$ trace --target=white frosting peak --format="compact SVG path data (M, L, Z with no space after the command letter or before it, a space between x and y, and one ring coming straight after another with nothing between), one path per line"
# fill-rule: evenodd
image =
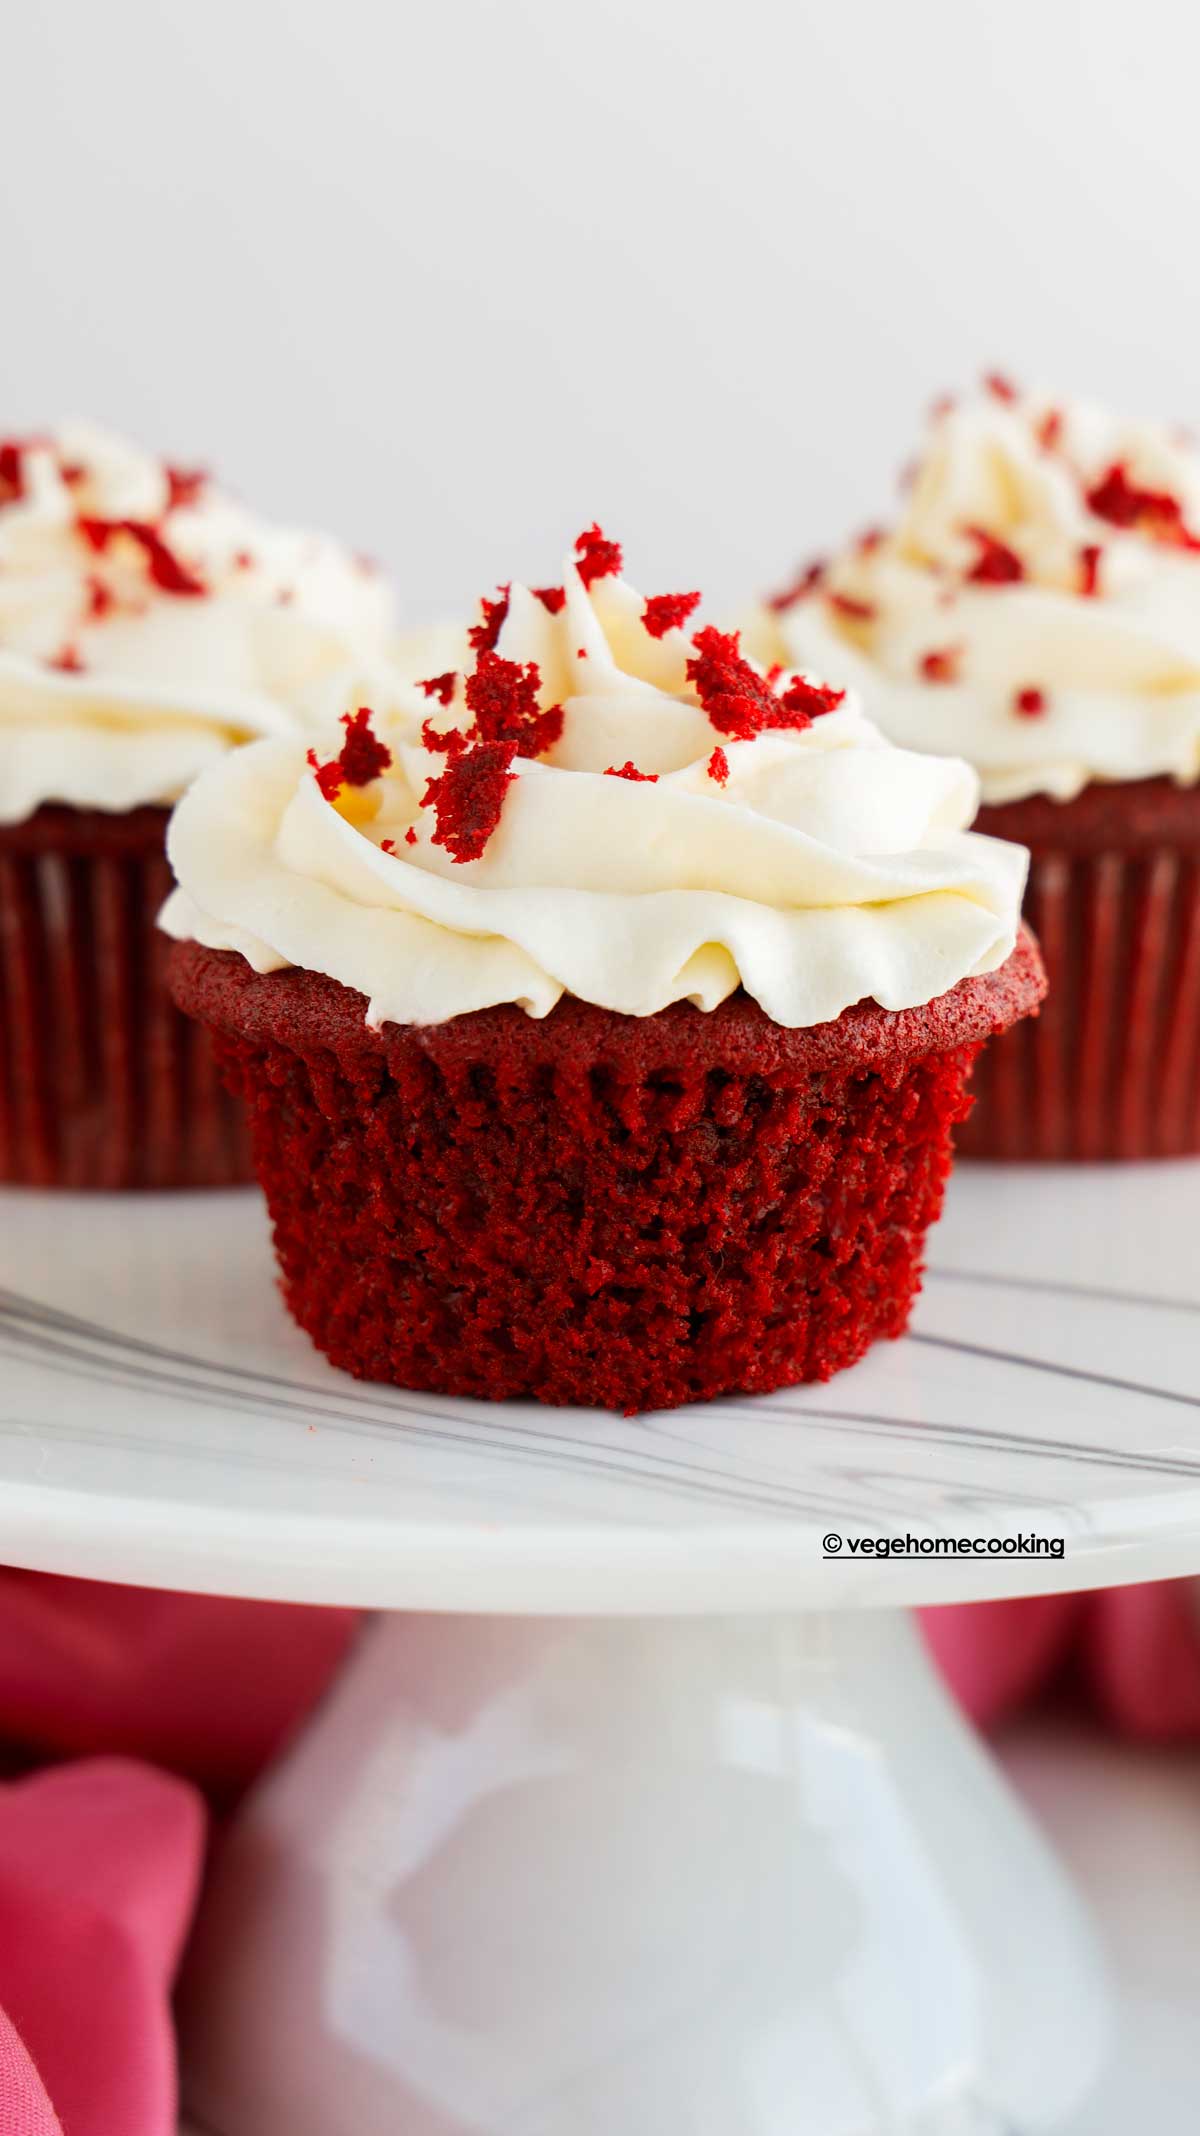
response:
M843 551L811 590L753 626L754 643L771 656L804 663L857 690L882 730L904 747L962 753L979 768L984 801L1002 802L1040 791L1067 800L1092 779L1125 780L1168 774L1183 783L1200 779L1200 451L1164 426L1125 424L1093 405L987 394L934 415L900 518L887 535Z
M142 450L84 424L69 423L49 436L0 446L0 822L20 821L46 800L111 810L175 800L193 774L241 740L326 723L385 655L391 622L391 597L379 578L327 538L268 526L206 480L171 469Z
M1021 849L967 834L978 785L967 765L892 750L850 700L806 725L766 725L739 738L714 724L688 671L698 649L680 628L652 636L641 597L615 576L586 585L569 561L557 614L526 588L514 586L494 653L509 680L536 662L535 713L561 706L561 726L540 756L513 756L497 822L477 858L457 859L427 788L458 760L437 738L483 721L459 665L451 703L399 691L373 730L392 752L384 775L329 800L295 742L261 741L205 774L175 811L168 846L180 885L163 916L169 933L240 951L261 972L292 964L329 975L368 997L370 1023L433 1023L503 1001L543 1017L565 991L623 1014L648 1015L681 998L711 1010L741 983L780 1025L820 1024L865 997L894 1010L923 1003L1006 960L1014 944L1026 861ZM795 678L782 677L766 715ZM630 764L642 777L608 775Z

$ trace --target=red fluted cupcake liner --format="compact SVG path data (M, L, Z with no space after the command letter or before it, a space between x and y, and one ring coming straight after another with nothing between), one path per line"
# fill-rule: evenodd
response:
M976 1106L957 1137L960 1154L990 1159L1080 1161L1139 1159L1200 1153L1200 791L1154 780L1088 788L1069 804L1040 797L983 810L974 828L1030 845L1032 861L1024 915L1038 936L1049 979L1049 997L1038 1018L1011 1031L988 1050L975 1076Z
M169 946L155 922L171 883L163 845L168 811L144 807L120 816L47 805L21 824L0 827L0 1181L24 1185L103 1189L233 1184L252 1176L242 1108L221 1085L206 1035L174 1007L164 977Z
M366 1027L364 997L312 972L254 973L239 956L181 944L171 959L176 1000L210 1025L230 1082L250 1101L255 1164L269 1204L286 1299L295 1318L332 1362L361 1377L479 1398L513 1397L634 1411L829 1377L881 1337L901 1334L920 1280L925 1230L938 1213L970 1069L982 1038L1034 1007L1045 985L1035 947L1024 938L1004 969L900 1015L863 1005L812 1031L783 1030L742 994L707 1015L683 1003L646 1018L623 1017L566 997L540 1022L507 1005L431 1027Z

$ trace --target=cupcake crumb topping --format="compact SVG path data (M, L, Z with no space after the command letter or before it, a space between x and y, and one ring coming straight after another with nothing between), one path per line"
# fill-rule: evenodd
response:
M203 597L209 590L204 580L181 559L162 533L160 524L133 518L114 519L80 515L77 524L81 536L97 554L104 554L122 537L142 550L149 579L160 591L182 597Z
M371 727L372 711L365 706L341 716L346 736L338 756L324 763L320 761L315 750L308 750L308 762L314 773L320 791L331 804L335 804L344 786L363 789L386 771L393 761L391 751L375 735Z
M682 628L700 603L701 595L698 591L676 594L663 594L647 597L641 620L650 637L661 640L669 629Z
M964 532L976 546L977 554L974 562L965 575L969 582L977 585L994 586L1015 583L1025 578L1025 569L1021 559L1014 549L984 527L972 525L965 528Z
M32 438L26 439L9 438L0 440L0 506L21 501L26 493L26 478L25 463L28 453L34 449L38 441Z
M963 647L956 645L928 649L919 659L919 671L924 680L933 683L951 683L957 681L963 655Z
M826 597L830 605L840 615L851 621L869 621L874 619L876 612L874 604L859 597L853 596L841 590L831 590Z
M590 589L598 580L619 575L622 569L623 555L621 545L606 538L596 522L578 536L575 545L575 567L585 589Z
M417 686L427 698L435 698L444 706L449 706L453 698L457 682L457 670L448 670L436 676L418 681Z
M1109 466L1098 481L1084 494L1087 506L1094 515L1123 530L1132 530L1168 544L1195 551L1200 549L1200 538L1186 525L1182 501L1171 492L1139 485L1131 479L1127 466L1119 461Z
M552 747L562 734L564 715L560 703L544 709L539 705L540 671L536 661L521 664L488 650L479 655L474 672L465 679L466 706L474 715L474 722L464 737L467 743L511 743L514 753L532 759Z
M1102 545L1096 544L1086 544L1080 550L1079 555L1081 575L1080 592L1084 597L1096 597L1099 592L1100 565L1103 553Z
M709 719L718 732L733 740L748 740L767 729L802 729L843 702L845 691L814 683L797 674L782 695L777 695L771 681L741 655L739 632L723 633L710 626L698 631L693 638L694 656L688 660L686 672Z
M448 850L455 861L462 863L480 858L499 823L507 790L515 776L511 768L517 750L514 741L483 741L451 751L444 773L428 782L421 806L434 809L436 825L431 842Z
M783 613L815 591L823 582L828 566L824 559L814 559L800 570L792 582L779 592L769 597L767 603L768 609L777 614Z
M468 643L477 654L494 649L507 616L509 607L510 588L507 584L498 587L498 599L492 600L485 596L481 602L481 616L479 621L468 630Z

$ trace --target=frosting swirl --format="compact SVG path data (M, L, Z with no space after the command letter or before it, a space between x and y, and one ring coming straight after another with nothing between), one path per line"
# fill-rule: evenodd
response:
M0 822L19 822L48 800L121 812L142 803L174 801L197 771L239 741L330 720L386 655L392 603L383 581L327 538L268 526L201 476L170 467L128 443L83 424L68 424L46 437L0 443Z
M608 557L601 572L582 541L558 588L512 588L485 609L463 667L395 696L384 716L351 719L341 760L314 765L293 740L259 741L203 775L175 811L167 845L180 885L163 914L168 933L241 952L260 972L295 964L330 976L368 996L368 1021L428 1024L505 1001L543 1017L565 991L617 1012L644 1017L681 998L710 1011L741 984L779 1025L812 1026L868 996L890 1010L919 1005L1006 960L1015 940L1026 858L1020 848L967 833L978 790L969 766L892 749L849 701L791 674L769 679L738 655L736 638L671 625L697 596L642 601Z
M764 655L810 665L859 691L872 718L900 745L934 752L959 751L979 769L984 801L1003 802L1038 792L1069 800L1091 780L1134 780L1167 773L1182 784L1200 779L1200 450L1162 425L1124 423L1099 407L1019 394L997 378L979 398L935 411L901 516L892 530L862 539L759 617L748 633Z

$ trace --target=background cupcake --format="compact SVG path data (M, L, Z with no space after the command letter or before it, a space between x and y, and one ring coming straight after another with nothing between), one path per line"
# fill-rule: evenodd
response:
M246 1147L239 1113L215 1078L206 1044L169 1002L155 917L169 884L162 844L169 807L199 770L247 738L321 727L386 650L391 602L378 576L325 538L268 527L197 473L178 469L86 425L68 424L51 434L0 443L0 1031L0 1179L43 1185L124 1187L220 1183L246 1176Z
M1126 423L1096 407L1021 393L996 377L974 401L937 407L895 527L867 533L831 562L808 571L760 617L751 636L768 656L811 665L860 691L873 718L902 747L963 753L980 771L984 804L977 826L1033 849L1026 912L1042 944L1051 985L1047 1010L988 1053L977 1076L978 1105L959 1137L964 1151L998 1157L1103 1158L1178 1154L1200 1150L1200 456L1186 436L1159 425Z
M891 749L841 692L786 673L769 680L741 656L735 635L690 628L696 593L640 597L620 576L620 549L592 527L553 587L501 589L469 634L468 667L425 677L404 712L347 714L343 748L325 761L289 740L260 741L203 776L175 812L168 845L181 888L167 908L177 999L215 1030L220 1059L247 1098L290 1309L320 1347L349 1371L418 1388L637 1409L828 1375L905 1324L979 1041L1037 1004L1041 972L1029 943L1015 947L1025 858L1015 847L967 834L978 785L966 764Z

